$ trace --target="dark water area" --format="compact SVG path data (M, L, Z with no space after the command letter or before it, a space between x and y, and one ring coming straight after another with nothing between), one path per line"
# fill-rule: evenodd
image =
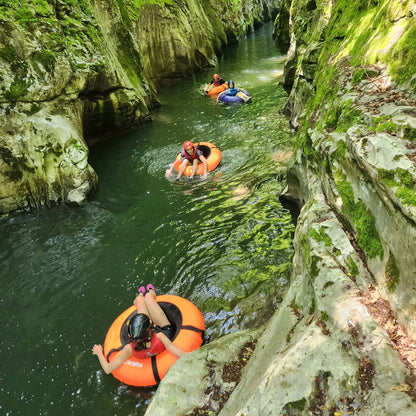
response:
M197 305L206 319L208 341L220 335L246 327L249 316L244 308L244 299L253 294L261 299L273 288L277 293L287 285L293 227L290 212L281 205L277 196L281 189L281 162L292 146L293 139L278 111L285 100L285 91L277 84L277 76L282 73L284 61L272 39L272 27L269 23L227 50L215 68L159 90L161 105L152 114L153 121L130 133L123 133L92 148L90 162L99 177L99 187L92 199L77 209L63 205L11 216L0 221L1 356L0 387L0 413L6 415L143 415L154 390L131 388L104 374L91 350L93 343L103 343L107 330L115 318L131 304L139 285L152 282L160 293L171 293L186 297ZM220 166L204 180L174 182L175 175L166 179L165 172L173 161L184 140L209 141L220 147L223 156ZM215 72L251 93L252 103L232 105L219 104L201 95L198 90Z

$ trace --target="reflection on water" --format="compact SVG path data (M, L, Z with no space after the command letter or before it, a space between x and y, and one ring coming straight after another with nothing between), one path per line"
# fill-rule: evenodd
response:
M91 152L91 163L99 175L99 187L92 200L78 208L59 206L14 216L0 221L0 282L2 295L0 302L2 308L0 350L3 362L0 378L0 409L3 415L55 415L62 411L71 415L142 415L154 391L126 387L110 376L103 375L96 358L90 354L92 345L103 340L112 321L132 302L138 286L152 281L160 293L169 292L189 298L204 312L210 338L238 329L262 318L261 302L257 302L259 309L247 303L248 295L255 294L261 299L282 293L286 284L293 228L289 212L280 205L277 196L281 190L280 175L282 164L289 156L292 138L278 112L285 99L285 92L275 82L283 67L283 59L278 53L271 36L272 25L267 25L235 47L229 48L217 67L188 79L181 80L160 92L161 106L152 115L154 121L141 127L138 131L95 146ZM184 141L209 141L220 147L223 157L220 165L204 182L199 178L178 183L163 175ZM254 97L247 105L224 105L199 95L199 86L210 79L213 70L226 79L232 79Z

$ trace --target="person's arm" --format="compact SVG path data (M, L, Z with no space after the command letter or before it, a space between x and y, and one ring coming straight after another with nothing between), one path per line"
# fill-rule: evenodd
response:
M204 170L203 177L205 179L207 178L208 168L207 164L207 160L204 156L200 156L200 159L204 166Z
M110 364L105 358L102 345L98 344L93 346L92 353L98 357L101 366L105 373L108 374L114 371L126 361L132 354L131 347L128 343Z
M160 332L156 334L156 335L163 344L167 350L171 352L173 354L178 357L180 357L186 354L186 352L181 348L173 344L171 340L164 334L165 333Z

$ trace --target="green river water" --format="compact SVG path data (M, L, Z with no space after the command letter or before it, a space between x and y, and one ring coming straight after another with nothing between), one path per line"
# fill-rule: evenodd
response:
M289 265L292 254L291 239L294 228L289 211L281 205L277 196L281 189L281 161L292 147L293 137L279 111L286 98L284 90L276 83L285 63L272 38L272 25L267 24L236 45L228 47L216 68L176 82L160 91L161 106L152 113L153 122L140 127L137 131L115 135L113 140L95 145L91 150L90 162L99 175L99 188L90 201L78 208L62 205L19 214L0 220L1 355L0 388L0 415L143 415L154 390L129 388L101 371L97 358L90 353L93 343L103 343L106 332L114 319L131 304L139 285L152 282L160 293L173 293L187 298L198 306L206 320L206 342L224 334L262 322L262 303L278 298L287 285ZM204 181L198 179L176 183L164 175L184 140L210 141L221 148L223 158L220 166ZM252 93L253 102L242 105L224 105L203 97L199 92L200 85L209 80L214 71Z

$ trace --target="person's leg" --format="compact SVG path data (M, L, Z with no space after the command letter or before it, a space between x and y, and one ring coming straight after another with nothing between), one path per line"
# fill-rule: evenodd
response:
M136 297L134 301L134 305L136 306L137 313L142 313L148 315L150 318L150 315L145 302L145 297L143 293L141 291Z
M180 179L182 176L187 166L191 164L190 163L186 158L182 163L179 171L177 179Z
M240 98L244 100L244 101L248 101L251 97L245 94L244 92L240 91L235 94Z
M150 289L146 294L144 298L145 305L151 319L153 323L161 327L163 327L170 324L170 323L166 315L160 306L156 301L156 294L154 290Z
M196 159L194 159L192 167L192 169L190 177L192 179L196 172L197 172L198 168L199 161Z

